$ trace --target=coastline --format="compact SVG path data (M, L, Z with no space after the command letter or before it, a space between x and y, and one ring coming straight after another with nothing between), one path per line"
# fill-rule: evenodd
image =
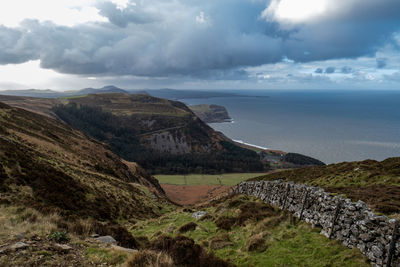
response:
M234 142L244 145L252 147L263 150L271 150L268 148L264 147L248 143L245 142L241 140L236 140L232 139Z

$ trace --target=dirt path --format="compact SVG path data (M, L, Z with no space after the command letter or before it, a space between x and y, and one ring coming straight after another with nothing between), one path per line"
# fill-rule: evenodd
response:
M194 205L202 203L208 201L217 196L228 192L231 187L230 186L212 185L196 185L190 186L180 185L160 184L170 199L175 202L182 205Z

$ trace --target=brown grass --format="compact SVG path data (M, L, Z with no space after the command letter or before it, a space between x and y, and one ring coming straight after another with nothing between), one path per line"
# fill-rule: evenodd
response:
M215 250L224 248L228 246L233 246L234 244L235 243L231 242L230 237L228 233L222 233L224 234L219 234L212 237L209 242L209 245L211 249Z
M129 258L125 266L128 267L150 267L148 266L157 267L171 267L176 266L173 261L171 257L167 254L163 252L157 252L149 250L141 250L143 251L138 251L133 253Z
M265 251L267 248L266 237L266 233L264 232L257 234L250 237L246 244L246 250L250 252L255 252L253 251L261 252Z
M11 239L15 236L22 233L28 237L32 236L37 235L44 237L57 230L57 223L62 218L56 213L45 215L42 214L36 210L31 208L27 208L20 206L8 206L0 205L0 240L5 241L3 240Z
M212 266L219 267L234 266L226 261L220 259L213 254L207 252L204 248L199 245L195 243L193 239L183 236L172 237L164 235L153 241L152 240L151 246L152 250L164 252L170 255L176 265L183 266L199 267L202 266Z
M128 219L153 217L159 215L161 207L158 199L152 199L150 191L162 198L162 190L154 186L154 179L149 176L142 170L124 162L109 150L105 145L90 139L80 132L64 124L52 119L20 109L12 108L2 104L0 108L0 123L3 130L0 134L0 172L1 176L0 185L0 203L16 203L34 208L39 211L50 214L55 212L67 218L75 216L83 218L90 217L106 220L119 218ZM83 232L88 230L82 229L76 232Z

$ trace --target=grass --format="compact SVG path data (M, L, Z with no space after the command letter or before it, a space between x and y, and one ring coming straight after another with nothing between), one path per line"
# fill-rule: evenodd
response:
M200 174L178 175L155 175L161 184L186 185L221 185L219 184L230 186L235 185L243 181L265 174L266 173L231 173L227 174L215 175L204 174L204 175Z
M0 205L0 241L3 241L13 237L14 236L23 233L27 236L39 235L40 236L45 237L53 232L57 229L57 221L60 220L60 216L56 213L45 216L40 213L34 209L30 208L21 207L15 206L10 206Z
M118 266L125 262L128 256L129 255L125 252L116 251L108 248L89 247L85 252L85 256L88 261L94 265L106 264L109 266Z
M61 225L66 223L65 218L60 217L57 213L47 214L43 214L34 209L22 206L4 205L0 205L0 248L4 249L13 244L20 241L31 245L27 248L20 251L9 251L6 253L0 253L0 266L121 266L127 259L130 253L109 248L104 244L91 242L86 240L89 233L79 235L68 230L60 229ZM56 243L63 243L67 245L71 248L67 253L61 253L56 248Z
M319 234L320 229L312 229L310 225L296 221L288 215L273 209L266 217L245 221L243 226L235 225L228 231L219 229L213 220L197 220L188 213L181 210L169 213L158 219L139 222L130 229L134 236L145 236L152 241L162 234L173 236L179 235L179 227L194 221L198 226L195 230L182 234L193 239L197 243L202 245L222 259L227 260L240 266L370 266L363 255L357 250L348 249L337 241L327 239L325 236ZM257 201L259 207L268 206L248 196L235 196L234 198L203 209L215 218L224 217L240 219L240 208L248 207L251 202Z

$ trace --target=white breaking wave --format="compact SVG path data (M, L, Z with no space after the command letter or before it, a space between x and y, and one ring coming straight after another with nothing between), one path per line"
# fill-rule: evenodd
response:
M234 140L233 138L233 142L234 141L241 144L250 146L261 149L268 150L268 148L252 144L244 142L245 141L239 140Z

